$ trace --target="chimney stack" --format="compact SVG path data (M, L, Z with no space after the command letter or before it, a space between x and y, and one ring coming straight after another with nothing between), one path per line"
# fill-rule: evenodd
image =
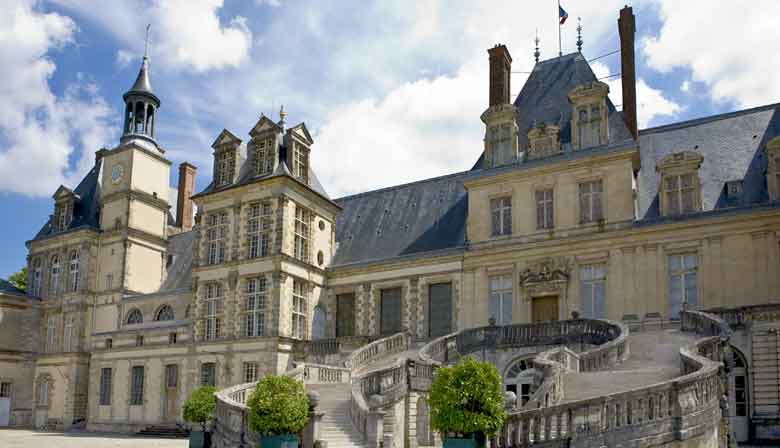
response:
M194 192L195 183L195 179L197 168L187 162L183 162L179 166L178 193L177 203L176 226L180 228L184 232L191 230L193 226L193 202L191 198Z
M630 131L635 139L638 139L637 108L636 91L635 56L635 17L633 13L632 7L626 6L620 10L618 22L620 41L622 83L622 108L623 114Z
M512 59L506 46L501 43L488 50L489 56L489 68L490 72L489 87L489 107L497 105L510 103L510 89L511 67Z

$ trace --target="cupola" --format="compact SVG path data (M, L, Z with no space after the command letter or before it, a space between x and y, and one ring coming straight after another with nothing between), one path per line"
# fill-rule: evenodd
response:
M160 106L160 100L153 92L149 78L149 61L148 56L144 55L141 67L135 83L123 96L124 101L126 105L123 132L120 143L124 144L134 140L147 142L153 144L155 148L159 150L155 138L156 113Z

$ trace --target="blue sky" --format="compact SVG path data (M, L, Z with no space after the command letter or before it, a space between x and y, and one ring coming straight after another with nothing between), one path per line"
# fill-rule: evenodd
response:
M6 277L25 264L26 243L53 212L51 196L60 184L74 187L94 161L94 151L117 144L122 106L121 95L133 84L143 52L145 26L151 24L152 85L163 103L158 118L158 139L175 165L186 159L199 167L198 188L208 184L211 170L211 143L224 127L243 139L262 113L275 116L283 103L290 123L305 122L314 135L313 168L333 197L468 169L480 153L483 128L479 116L487 103L487 48L499 42L507 44L513 57L513 71L524 72L533 68L533 39L538 29L543 60L557 55L557 4L555 0L517 1L418 0L383 2L332 0L7 0L0 15L0 103L9 108L0 112L0 208L5 212L0 223L0 277ZM633 2L637 23L637 65L640 126L647 127L780 101L780 61L773 57L780 34L774 19L780 16L780 3L772 1L732 2L650 0ZM564 53L575 51L577 17L582 17L585 56L590 59L618 48L616 18L625 1L563 0L570 17L563 29ZM615 54L592 63L599 76L619 73L619 57ZM613 102L621 104L619 78L609 80ZM512 93L517 95L527 74L518 73L513 76Z

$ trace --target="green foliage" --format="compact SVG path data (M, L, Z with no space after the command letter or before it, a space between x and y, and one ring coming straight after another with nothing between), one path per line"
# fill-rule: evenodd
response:
M19 271L13 274L9 277L8 281L16 287L21 290L26 292L27 286L28 270L26 266Z
M216 404L216 388L212 386L202 386L195 390L184 404L183 411L183 416L184 420L193 423L197 423L203 425L207 422L212 419Z
M252 430L262 435L296 434L303 429L309 419L309 401L302 383L289 377L269 375L260 380L255 390L246 402L249 409L249 423Z
M501 377L495 366L469 357L455 365L438 369L430 390L429 401L431 409L431 426L444 435L449 433L472 434L481 432L489 436L495 435L502 427L506 418Z

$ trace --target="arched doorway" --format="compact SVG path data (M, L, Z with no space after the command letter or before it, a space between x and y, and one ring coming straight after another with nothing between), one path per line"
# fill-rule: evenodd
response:
M312 323L312 340L324 339L325 335L326 317L324 309L320 305L316 305L314 309Z
M749 393L748 372L746 360L743 354L737 349L732 347L734 362L734 369L730 376L729 399L730 422L737 442L743 442L748 440L749 436Z
M510 391L516 394L517 400L517 406L521 407L530 399L531 393L531 389L533 382L533 376L526 372L533 367L532 362L532 357L525 357L516 359L510 363L504 374L504 387L505 391Z

